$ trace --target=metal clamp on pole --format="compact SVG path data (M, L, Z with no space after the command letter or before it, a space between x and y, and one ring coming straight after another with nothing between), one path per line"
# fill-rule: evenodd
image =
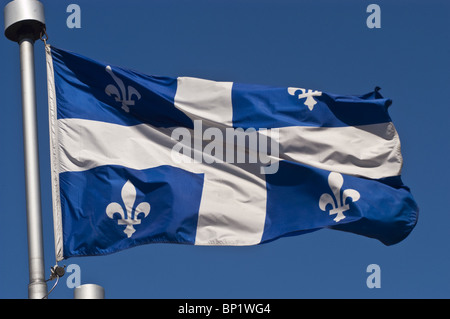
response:
M4 9L5 35L9 40L19 43L20 51L23 119L24 146L26 188L27 222L29 269L29 275L28 298L33 299L39 299L47 296L47 285L45 281L41 203L38 147L37 130L34 62L34 43L45 29L44 7L38 0L16 0L7 4Z

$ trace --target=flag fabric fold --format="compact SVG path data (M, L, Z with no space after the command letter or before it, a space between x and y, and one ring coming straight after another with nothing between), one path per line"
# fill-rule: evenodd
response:
M331 228L375 238L387 245L398 243L410 233L417 222L418 208L408 188L401 181L402 158L399 138L388 112L391 101L382 97L378 90L360 96L344 96L308 89L293 87L284 88L214 81L188 77L175 78L151 76L103 63L51 46L46 46L48 83L52 184L56 253L58 261L73 256L108 254L138 245L152 243L177 243L197 245L254 245L271 241L281 237L309 232L324 228Z

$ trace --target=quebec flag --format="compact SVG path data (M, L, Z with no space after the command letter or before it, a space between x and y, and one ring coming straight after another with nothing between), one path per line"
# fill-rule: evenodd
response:
M95 61L54 47L46 46L47 61L53 205L57 260L78 256L108 254L138 245L153 243L176 243L198 245L254 245L271 241L280 237L301 234L327 228L349 232L377 239L387 245L398 243L410 233L417 222L418 208L410 192L400 179L402 160L399 137L387 110L392 101L382 97L378 90L359 96L345 96L297 87L274 87L213 81L188 77L175 78L144 75L133 71Z

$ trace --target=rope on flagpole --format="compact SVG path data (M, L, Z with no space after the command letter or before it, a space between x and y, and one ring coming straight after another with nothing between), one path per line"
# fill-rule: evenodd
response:
M46 280L46 282L56 279L56 281L54 285L42 299L46 299L50 294L56 287L58 283L60 278L64 276L65 272L65 265L62 267L56 264L54 267L51 267L51 274L49 278L49 279Z
M42 31L40 33L40 40L43 41L45 46L47 46L48 34L47 34L45 26L44 26Z
M43 297L41 298L43 299L47 299L50 294L55 288L57 285L59 281L59 278L61 277L57 276L56 279L56 281L52 288L51 288L47 294Z

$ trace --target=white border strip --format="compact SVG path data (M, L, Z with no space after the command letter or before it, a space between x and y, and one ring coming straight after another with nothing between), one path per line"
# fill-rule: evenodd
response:
M59 174L60 158L59 160L58 140L57 106L56 97L54 75L53 64L50 45L46 45L45 49L46 51L47 78L48 96L49 127L50 145L51 174L52 194L53 216L55 248L55 256L57 262L63 260L63 234L61 212L60 193Z

